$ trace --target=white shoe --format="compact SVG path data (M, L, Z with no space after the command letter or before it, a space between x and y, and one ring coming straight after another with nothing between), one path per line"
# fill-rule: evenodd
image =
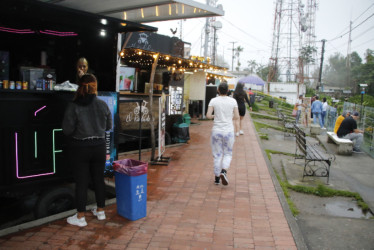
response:
M241 135L245 134L244 133L241 129L239 133L241 134L239 135Z
M239 136L239 132L238 131L235 135L238 137Z
M72 216L67 218L67 221L69 224L81 227L83 227L87 226L87 221L86 223L85 217L79 218L78 219L77 214L76 214Z
M105 211L99 211L98 213L97 208L93 208L91 211L95 217L96 215L97 217L97 219L100 220L105 220L106 218Z

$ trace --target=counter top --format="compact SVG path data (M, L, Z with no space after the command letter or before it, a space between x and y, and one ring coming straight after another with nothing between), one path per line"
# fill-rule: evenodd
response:
M139 93L127 91L120 91L120 95L131 96L149 96L149 94L145 93ZM159 97L163 94L153 94L153 96L159 96ZM168 96L168 95L169 94L165 95Z

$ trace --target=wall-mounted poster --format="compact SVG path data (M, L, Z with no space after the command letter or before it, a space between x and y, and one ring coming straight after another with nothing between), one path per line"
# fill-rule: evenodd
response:
M122 66L121 65L120 69L119 90L132 91L134 90L135 69L136 68Z

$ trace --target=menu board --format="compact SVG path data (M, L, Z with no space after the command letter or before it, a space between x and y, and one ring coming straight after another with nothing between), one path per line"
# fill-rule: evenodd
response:
M169 106L168 113L169 115L173 115L182 114L183 104L183 87L175 86L170 86L169 91L170 97L169 95L169 99L168 108Z

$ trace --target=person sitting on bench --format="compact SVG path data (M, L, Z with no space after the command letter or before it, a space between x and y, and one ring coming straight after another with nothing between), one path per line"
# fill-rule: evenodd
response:
M360 147L363 141L363 133L364 131L357 129L357 124L356 120L360 119L359 118L359 113L354 111L353 115L348 117L343 120L337 132L337 136L340 138L349 139L354 142L353 151L355 153L362 153Z
M342 122L345 118L350 116L350 111L343 111L342 113L336 120L334 128L334 133L337 134L337 132Z

